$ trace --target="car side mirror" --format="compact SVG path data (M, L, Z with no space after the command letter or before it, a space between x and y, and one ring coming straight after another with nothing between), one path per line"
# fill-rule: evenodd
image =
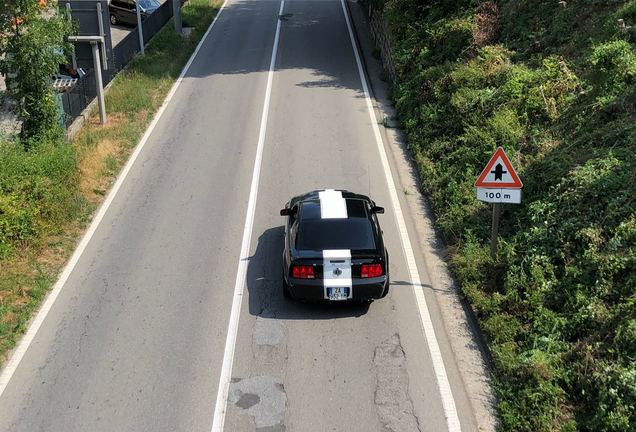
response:
M284 208L280 210L280 215L283 216L289 216L293 215L296 211L295 208Z
M385 210L383 207L375 206L371 209L373 213L380 214L384 214Z

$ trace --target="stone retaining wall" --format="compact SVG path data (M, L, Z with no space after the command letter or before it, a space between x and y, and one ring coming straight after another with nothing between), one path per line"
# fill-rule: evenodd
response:
M392 56L391 41L386 22L383 13L369 5L366 9L369 16L369 22L372 35L376 46L380 53L382 65L392 83L395 79L395 68Z

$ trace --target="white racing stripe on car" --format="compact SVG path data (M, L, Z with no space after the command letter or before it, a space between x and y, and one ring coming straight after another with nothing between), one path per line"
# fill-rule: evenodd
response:
M346 250L323 250L323 272L324 294L324 299L329 299L328 292L328 288L349 288L348 298L352 298L352 282L351 259L351 250Z
M319 192L320 205L321 211L321 218L346 219L348 216L346 202L340 191L339 191L329 189L324 191Z

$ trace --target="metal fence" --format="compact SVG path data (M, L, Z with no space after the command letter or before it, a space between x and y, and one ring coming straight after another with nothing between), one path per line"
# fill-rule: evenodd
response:
M61 94L62 104L65 114L65 123L68 127L82 112L96 96L95 80L94 71L90 69L87 74L79 80L77 85L69 92ZM107 85L133 58L136 53L140 51L139 37L137 28L135 28L112 49L113 57L109 62L109 69L102 72L103 84ZM142 22L144 40L145 44L157 33L162 29L172 16L172 0L168 0Z
M95 79L93 71L89 71L85 76L81 78L71 91L67 92L61 94L62 105L65 113L65 123L68 127L72 122L86 107L96 96Z
M136 53L140 51L138 29L135 28L113 48L114 64L115 69L119 71L129 63ZM172 5L171 0L165 2L142 22L142 26L144 43L146 43L157 33L161 30L172 16Z
M113 48L113 63L114 69L118 72L130 62L136 53L140 51L138 31L136 27ZM104 85L106 85L108 81L104 80Z
M173 15L172 0L169 0L165 2L156 10L142 22L144 41L147 43L154 35L160 31Z

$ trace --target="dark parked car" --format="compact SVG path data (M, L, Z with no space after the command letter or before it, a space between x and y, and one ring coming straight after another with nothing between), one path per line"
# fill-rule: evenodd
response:
M136 26L137 22L136 11L136 2L139 1L142 21L145 18L161 6L161 3L157 0L111 0L109 7L110 23L113 25L125 25Z
M384 213L384 209L378 206L367 196L339 190L324 190L311 192L292 198L279 213L287 218L283 259L283 292L285 297L313 301L340 301L344 300L369 301L385 297L389 291L388 254L385 248L377 214Z

